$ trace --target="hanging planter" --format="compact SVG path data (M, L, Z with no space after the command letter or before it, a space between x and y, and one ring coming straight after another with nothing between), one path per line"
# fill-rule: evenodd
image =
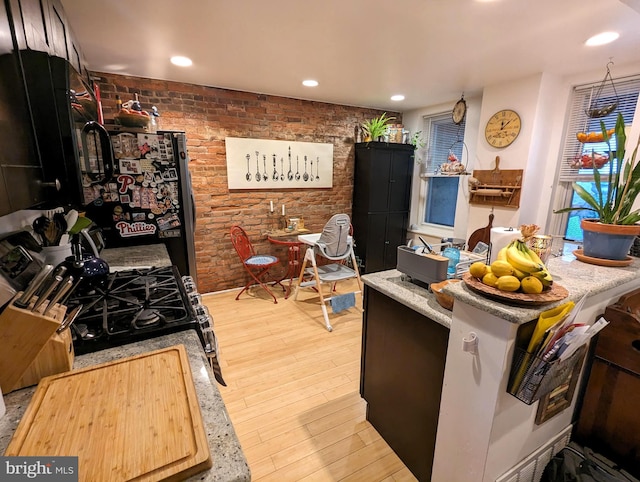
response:
M606 73L590 103L589 107L585 111L585 112L589 118L600 118L605 117L612 113L618 106L619 102L616 90L610 72L610 67L614 63L610 61L606 67ZM603 90L606 86L608 81L611 85L615 97L615 101L605 102L601 100Z
M462 162L455 154L453 150L457 144L462 144L462 154L463 160L465 154L468 161L468 149L464 141L458 139L453 143L449 149L449 154L446 162L439 165L439 174L451 176L464 175L469 174L466 169L466 161Z

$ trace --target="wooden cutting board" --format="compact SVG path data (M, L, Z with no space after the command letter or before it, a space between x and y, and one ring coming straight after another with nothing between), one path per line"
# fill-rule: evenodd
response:
M5 453L8 456L78 456L79 480L89 482L106 480L137 481L181 480L211 467L211 457L186 351L182 344L168 348L61 374L42 378L28 407Z

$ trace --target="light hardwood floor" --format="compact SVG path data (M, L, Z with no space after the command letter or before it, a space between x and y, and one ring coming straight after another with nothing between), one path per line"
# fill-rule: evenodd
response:
M275 291L279 303L274 304L262 288L252 288L249 294L245 293L236 301L237 291L209 294L202 297L212 314L220 351L221 365L227 387L219 387L252 473L252 480L285 482L302 480L329 481L416 481L414 477L365 418L365 403L359 394L360 360L362 313L356 308L337 314L328 313L334 329L331 333L326 330L317 296L309 290L302 290L296 302L292 296L285 301L282 291ZM357 283L349 281L338 284L341 293L357 290ZM358 308L362 305L361 294L356 296Z

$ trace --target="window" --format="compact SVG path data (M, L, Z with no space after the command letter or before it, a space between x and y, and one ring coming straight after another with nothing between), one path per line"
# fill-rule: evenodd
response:
M640 88L640 75L621 79L614 79L613 83L601 83L578 86L574 88L572 95L558 180L559 204L557 208L573 206L586 206L583 200L573 191L572 182L577 182L587 190L594 190L593 171L590 165L592 156L608 156L609 147L606 142L596 143L582 143L577 140L576 132L601 132L601 121L608 130L615 126L618 113L622 114L626 124L631 125L637 105ZM590 217L587 211L573 211L562 216L561 230L566 240L582 242L581 218ZM613 103L617 102L617 108L607 116L599 118L589 118L587 114L589 107L594 105L601 106ZM598 170L603 177L607 177L613 165L607 158ZM611 150L615 152L616 140L614 135L610 140ZM586 166L580 162L587 162Z
M459 176L440 175L440 166L448 161L449 156L452 152L462 163L466 165L468 153L463 142L465 125L465 120L459 126L453 123L450 112L424 118L424 131L426 135L426 144L425 149L427 158L421 167L421 177L423 181L426 194L421 219L422 223L453 227L455 218L457 197L459 184Z

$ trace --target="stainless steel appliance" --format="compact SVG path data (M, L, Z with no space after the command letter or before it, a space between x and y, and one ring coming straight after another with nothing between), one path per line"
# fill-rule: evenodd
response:
M195 329L200 338L217 380L225 385L217 359L218 347L213 328L213 320L197 291L194 279L188 276L181 277L176 266L158 268L129 270L110 273L102 283L82 287L74 292L66 302L69 312L82 305L82 307L71 328L75 354L82 354L189 329Z

